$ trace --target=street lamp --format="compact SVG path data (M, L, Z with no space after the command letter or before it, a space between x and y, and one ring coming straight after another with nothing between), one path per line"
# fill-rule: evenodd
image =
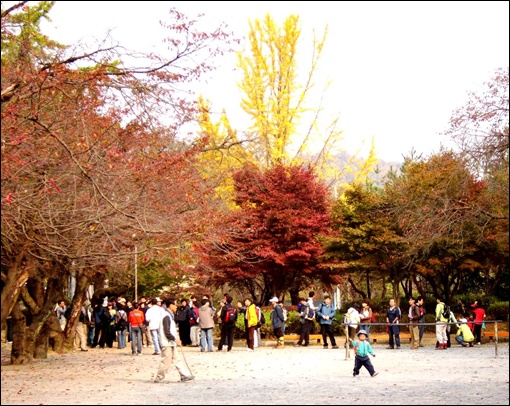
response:
M134 286L135 290L134 295L135 296L134 300L137 301L138 290L137 283L137 249L136 234L133 234L133 238L135 239L134 250Z

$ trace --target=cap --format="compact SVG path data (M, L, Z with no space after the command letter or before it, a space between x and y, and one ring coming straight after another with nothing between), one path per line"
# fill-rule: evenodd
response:
M274 302L278 303L279 300L276 296L271 299L270 298L270 302Z
M361 329L357 334L358 337L360 334L364 334L364 335L368 336L367 332L365 330Z

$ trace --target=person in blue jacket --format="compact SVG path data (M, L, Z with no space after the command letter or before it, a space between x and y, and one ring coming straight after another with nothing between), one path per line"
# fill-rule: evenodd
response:
M331 302L331 297L328 295L324 295L324 301L318 307L316 313L319 323L321 329L321 333L323 338L323 348L328 350L328 336L331 342L332 349L338 349L334 335L333 321L336 314L336 310L334 306Z

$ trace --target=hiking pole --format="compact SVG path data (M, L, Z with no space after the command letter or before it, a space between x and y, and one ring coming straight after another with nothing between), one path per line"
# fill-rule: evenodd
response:
M188 369L193 377L195 377L195 376L192 372L191 368L190 368L186 358L184 354L183 347L181 341L178 341L181 343L179 344L176 343L176 347L181 349L180 350L180 351L185 364ZM193 383L196 383L195 380L196 379L193 379Z

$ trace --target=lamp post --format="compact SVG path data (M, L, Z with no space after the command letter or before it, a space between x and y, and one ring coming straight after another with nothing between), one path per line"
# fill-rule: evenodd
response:
M137 245L135 241L134 250L134 285L135 291L134 293L135 297L135 301L138 301L137 297L138 293L137 282Z
M134 301L138 301L137 297L138 295L137 276L137 236L135 232L132 236L135 241L134 244L134 289L135 287L134 296Z

